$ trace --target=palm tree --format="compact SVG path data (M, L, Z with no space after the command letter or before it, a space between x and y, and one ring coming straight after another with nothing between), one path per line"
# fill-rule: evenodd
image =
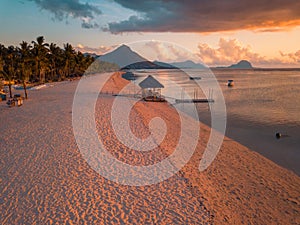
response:
M55 44L53 43L51 43L49 47L49 60L50 74L50 78L51 80L55 79L56 80L58 75L60 74L59 70L62 66L63 60L63 50Z
M76 62L75 71L76 75L80 75L79 76L85 73L85 72L93 61L94 61L94 58L89 56L89 55L86 56L80 52L77 52L76 56L75 60L76 58Z
M32 43L34 46L32 50L34 56L35 62L35 69L36 75L41 83L45 81L45 72L47 61L48 48L46 48L50 45L48 43L44 43L44 39L45 40L43 36L38 36L40 37L37 37L36 41L32 41Z
M20 44L21 48L19 50L20 56L19 67L20 73L20 77L22 81L24 90L25 98L26 100L28 97L26 86L26 83L29 79L31 71L31 64L30 64L32 61L31 48L33 47L26 42L24 41L21 43Z
M4 75L4 61L2 56L0 53L0 79L1 77L0 82L1 82L0 85L1 87L0 88L0 92L3 87L2 86L2 81L1 83L3 77L4 78L5 78Z
M12 98L12 92L11 88L14 79L22 80L25 93L25 97L27 98L26 82L30 80L38 80L42 82L55 79L58 80L73 76L81 76L84 72L94 60L94 58L75 51L71 44L65 44L63 49L52 43L50 45L46 43L43 36L38 36L35 41L32 41L33 46L24 41L20 44L19 48L10 45L7 49L4 45L0 44L0 75L8 84L10 91L10 95Z
M85 60L85 56L80 52L78 52L75 58L76 62L75 73L78 74L83 74L85 70L85 64L86 64Z
M4 45L0 44L0 57L2 57L2 60L7 54L7 49Z
M5 58L7 54L7 50L4 45L0 44L0 78L4 78L5 80L4 73L5 72L4 69L5 62L4 58Z
M6 49L2 49L4 50L4 53L2 57L1 55L0 70L1 74L3 75L4 79L8 81L9 90L10 96L11 99L12 97L12 83L15 78L16 78L17 62L17 54L16 50L14 46L10 46Z
M65 69L64 67L66 77L69 77L71 74L71 68L74 68L75 60L75 51L71 44L67 43L68 44L64 44L64 57Z

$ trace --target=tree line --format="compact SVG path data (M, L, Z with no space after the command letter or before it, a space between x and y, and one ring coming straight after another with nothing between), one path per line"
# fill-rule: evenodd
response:
M25 98L27 98L26 84L30 83L36 83L41 84L46 82L59 81L74 77L82 76L90 64L94 62L94 58L88 55L85 55L80 52L75 50L71 44L64 44L62 48L53 43L46 43L43 36L40 36L30 43L24 41L18 46L10 46L6 47L0 43L0 78L4 79L8 84L10 97L12 98L12 92L11 87L13 83L22 83L25 93Z

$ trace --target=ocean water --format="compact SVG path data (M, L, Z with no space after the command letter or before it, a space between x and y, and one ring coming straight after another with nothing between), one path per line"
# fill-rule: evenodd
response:
M228 120L226 135L238 141L253 150L258 152L278 164L293 171L300 176L300 78L300 71L251 71L244 71L240 70L234 71L218 70L213 71L219 82L222 88L226 103L227 113L227 122ZM224 83L229 79L233 79L236 85L232 88L228 88ZM276 140L275 133L282 133L282 138Z
M276 163L288 169L293 171L300 176L300 71L290 71L270 70L266 71L242 70L223 70L219 69L211 71L191 69L185 72L190 76L196 77L200 76L202 80L196 80L205 88L209 88L214 98L214 87L211 85L214 79L211 75L214 75L222 91L225 101L227 116L226 136L230 137ZM149 71L137 72L139 77L136 83L144 79L147 75L152 74L167 88L161 93L172 98L166 98L171 102L176 98L184 98L182 92L189 92L191 97L205 98L204 92L192 81L187 76L187 75L175 70L163 70L153 71ZM210 126L210 110L215 110L212 103L211 107L206 103L197 104L197 108L200 120ZM230 79L234 80L234 87L228 87L226 82ZM282 136L279 140L274 136L278 131Z
M213 71L219 82L226 100L228 114L233 117L242 117L254 123L258 123L268 125L281 125L300 126L300 71L244 71L242 70L232 71L219 70ZM235 84L231 89L224 85L228 79L233 79Z

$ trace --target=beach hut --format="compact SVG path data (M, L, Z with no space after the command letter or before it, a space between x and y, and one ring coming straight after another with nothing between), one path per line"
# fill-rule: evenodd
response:
M142 89L142 96L145 101L165 101L165 100L161 94L161 89L165 87L164 86L152 76L150 74L148 77L141 82L140 81L139 85Z

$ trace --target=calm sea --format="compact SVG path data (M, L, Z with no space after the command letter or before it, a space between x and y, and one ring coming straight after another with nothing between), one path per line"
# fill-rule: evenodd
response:
M227 120L226 135L255 151L278 164L300 175L300 71L281 71L277 70L267 71L239 70L223 70L220 69L212 71L216 78L222 91L225 100L227 113ZM196 89L192 81L187 77L174 70L161 70L155 71L142 71L135 73L140 76L136 82L140 81L150 74L154 75L166 86L166 90L163 90L163 94L176 98L184 98L182 94L183 90L189 92L191 96L204 97L200 90ZM205 86L209 86L212 81L211 75L202 70L185 70L190 76L202 78L196 82L200 82ZM200 120L210 126L210 109L208 104L202 103L197 105ZM226 82L230 79L234 80L234 87L228 87ZM282 134L281 139L276 139L275 134L278 132ZM170 84L169 79L176 81L176 85ZM170 97L169 101L173 101ZM214 95L212 90L212 97Z

